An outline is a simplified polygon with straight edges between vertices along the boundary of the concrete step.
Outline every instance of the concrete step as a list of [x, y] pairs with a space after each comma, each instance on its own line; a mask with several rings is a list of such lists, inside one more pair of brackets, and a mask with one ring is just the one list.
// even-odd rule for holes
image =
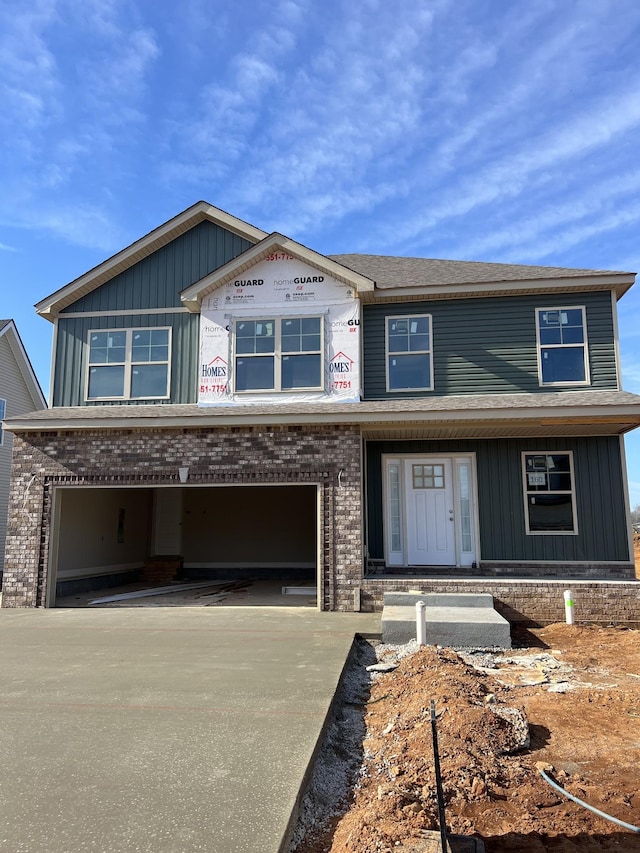
[[[510, 623], [494, 610], [492, 595], [445, 595], [431, 594], [422, 596], [410, 593], [387, 593], [384, 597], [384, 604], [381, 621], [382, 638], [384, 643], [403, 644], [416, 637], [416, 602], [425, 601], [426, 631], [427, 644], [459, 648], [470, 647], [492, 647], [511, 648]], [[466, 599], [484, 599], [483, 603], [472, 603]], [[397, 595], [403, 603], [397, 603]]]

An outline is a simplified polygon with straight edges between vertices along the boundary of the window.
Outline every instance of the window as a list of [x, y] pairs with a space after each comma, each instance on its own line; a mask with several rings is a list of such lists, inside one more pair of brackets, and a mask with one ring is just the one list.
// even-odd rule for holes
[[537, 336], [538, 340], [540, 385], [589, 384], [589, 374], [587, 348], [585, 308], [580, 307], [536, 309]]
[[2, 422], [6, 415], [6, 399], [0, 399], [0, 446], [4, 445], [3, 444], [4, 438], [4, 433], [3, 429]]
[[445, 487], [444, 465], [440, 464], [432, 464], [428, 465], [418, 464], [413, 464], [412, 469], [413, 489], [441, 489]]
[[527, 534], [578, 534], [575, 507], [575, 492], [573, 474], [573, 459], [571, 451], [562, 453], [522, 453], [525, 502], [525, 521]]
[[116, 399], [152, 399], [167, 398], [169, 393], [170, 333], [169, 328], [142, 328], [98, 331], [89, 331], [89, 358], [87, 392], [87, 400]]
[[386, 325], [387, 391], [403, 391], [433, 390], [432, 366], [431, 315], [426, 315], [401, 317], [387, 317]]
[[235, 324], [235, 392], [323, 390], [323, 321], [321, 316], [238, 320]]

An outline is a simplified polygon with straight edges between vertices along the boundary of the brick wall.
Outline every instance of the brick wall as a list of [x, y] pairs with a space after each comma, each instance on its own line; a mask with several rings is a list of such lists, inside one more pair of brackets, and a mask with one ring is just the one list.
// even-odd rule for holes
[[613, 623], [640, 628], [640, 582], [562, 580], [525, 580], [479, 579], [461, 580], [457, 579], [427, 580], [415, 578], [397, 579], [365, 578], [362, 583], [362, 609], [368, 611], [378, 610], [382, 608], [384, 592], [401, 591], [419, 591], [423, 593], [490, 593], [494, 598], [494, 605], [497, 611], [512, 623], [519, 623], [524, 626], [537, 626], [565, 620], [563, 591], [569, 587], [573, 591], [575, 603], [574, 612], [576, 621], [609, 624]]
[[57, 486], [87, 487], [107, 484], [119, 489], [128, 485], [160, 486], [179, 482], [178, 467], [189, 466], [189, 485], [240, 484], [318, 484], [320, 488], [322, 587], [320, 591], [323, 610], [354, 610], [354, 590], [360, 587], [362, 572], [361, 442], [358, 428], [345, 426], [320, 428], [282, 427], [271, 428], [84, 430], [19, 434], [15, 436], [2, 603], [3, 607], [31, 607], [44, 605], [48, 571], [52, 495]]

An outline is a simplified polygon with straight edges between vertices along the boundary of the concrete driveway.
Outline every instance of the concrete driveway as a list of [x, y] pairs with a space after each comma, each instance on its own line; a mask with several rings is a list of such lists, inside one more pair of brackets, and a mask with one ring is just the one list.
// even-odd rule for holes
[[112, 851], [193, 853], [277, 853], [355, 633], [374, 634], [380, 630], [378, 615], [323, 613], [307, 609], [247, 608], [157, 608], [95, 610], [0, 610], [0, 759], [3, 808], [0, 849], [20, 853], [108, 853]]

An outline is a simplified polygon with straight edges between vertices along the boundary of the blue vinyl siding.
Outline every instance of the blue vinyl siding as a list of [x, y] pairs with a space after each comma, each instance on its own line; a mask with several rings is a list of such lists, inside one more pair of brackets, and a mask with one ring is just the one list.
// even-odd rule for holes
[[212, 223], [205, 221], [195, 226], [166, 245], [67, 307], [61, 314], [80, 312], [102, 312], [120, 310], [150, 309], [180, 307], [180, 292], [250, 247], [251, 243]]
[[[249, 242], [210, 222], [203, 222], [66, 308], [59, 316], [54, 369], [53, 406], [105, 405], [104, 401], [85, 401], [88, 331], [98, 329], [171, 327], [171, 383], [169, 399], [156, 401], [160, 403], [194, 403], [197, 399], [199, 333], [200, 315], [182, 310], [179, 293], [251, 246]], [[110, 402], [115, 405], [137, 405], [152, 402], [148, 400], [119, 400]], [[172, 309], [181, 310], [152, 314], [144, 313], [149, 309]], [[141, 313], [124, 315], [109, 314], [118, 311], [137, 311]], [[65, 316], [79, 312], [96, 315], [79, 317]]]
[[[375, 559], [384, 559], [383, 540], [382, 454], [433, 453], [476, 453], [477, 469], [481, 561], [547, 561], [572, 562], [629, 561], [628, 538], [619, 437], [580, 437], [484, 440], [368, 442], [367, 447], [367, 522], [369, 555]], [[525, 528], [521, 452], [573, 451], [578, 535], [526, 535]]]
[[197, 370], [200, 315], [182, 312], [174, 314], [166, 314], [113, 316], [105, 315], [94, 317], [59, 319], [58, 324], [56, 370], [54, 399], [53, 406], [102, 405], [128, 405], [149, 404], [152, 400], [85, 401], [85, 391], [88, 349], [87, 344], [89, 330], [105, 329], [171, 327], [171, 382], [169, 399], [156, 401], [160, 403], [194, 403], [197, 399]]
[[[558, 295], [554, 294], [441, 300], [363, 305], [364, 397], [368, 399], [491, 393], [544, 392], [550, 389], [540, 387], [538, 377], [535, 308], [585, 305], [586, 309], [591, 383], [589, 387], [600, 389], [617, 389], [613, 317], [610, 291]], [[385, 366], [385, 317], [432, 314], [434, 386], [433, 391], [387, 392]], [[555, 386], [552, 390], [562, 390], [562, 386]]]

